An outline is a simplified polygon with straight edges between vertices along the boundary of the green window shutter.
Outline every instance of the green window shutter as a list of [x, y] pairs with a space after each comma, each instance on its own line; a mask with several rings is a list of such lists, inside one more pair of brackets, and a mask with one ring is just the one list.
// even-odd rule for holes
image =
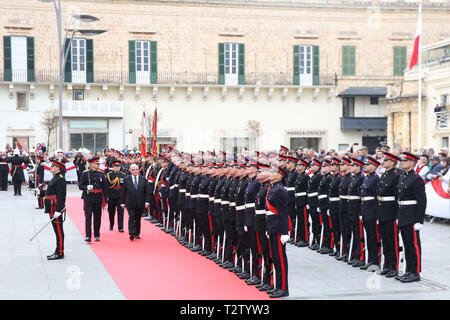
[[393, 47], [393, 75], [396, 76], [403, 76], [404, 70], [406, 67], [407, 62], [406, 60], [407, 50], [406, 46], [395, 46], [397, 47]]
[[[72, 49], [71, 44], [67, 54], [67, 57], [64, 69], [64, 82], [72, 82], [72, 78], [71, 69], [72, 69], [71, 54]], [[66, 39], [64, 50], [64, 54], [66, 53], [70, 43], [70, 39]]]
[[157, 60], [157, 42], [155, 41], [151, 41], [150, 44], [150, 83], [153, 84], [157, 84], [158, 82]]
[[298, 85], [300, 84], [299, 77], [300, 68], [299, 67], [299, 47], [298, 45], [294, 45], [293, 50], [294, 51], [293, 56], [294, 61], [293, 62], [293, 85]]
[[34, 82], [35, 80], [35, 66], [34, 59], [35, 61], [34, 46], [34, 38], [32, 37], [27, 37], [27, 81], [30, 82]]
[[93, 39], [86, 39], [86, 82], [89, 83], [93, 83], [94, 81], [94, 64], [93, 43]]
[[4, 81], [12, 81], [12, 70], [11, 49], [11, 37], [9, 36], [4, 36], [3, 38], [4, 58]]
[[345, 76], [355, 76], [355, 65], [356, 67], [355, 60], [355, 46], [343, 46], [342, 49], [342, 75]]
[[243, 44], [239, 44], [238, 47], [238, 55], [239, 59], [238, 64], [238, 84], [240, 85], [244, 85], [245, 83], [245, 45]]
[[222, 86], [225, 82], [225, 65], [224, 67], [225, 62], [224, 47], [224, 43], [219, 43], [218, 46], [218, 65], [219, 69], [218, 72], [219, 76], [218, 80], [218, 84], [222, 84]]
[[320, 77], [319, 72], [320, 74], [320, 69], [319, 60], [320, 62], [319, 46], [313, 46], [313, 71], [313, 85], [318, 86], [316, 85], [320, 85]]
[[135, 56], [136, 48], [136, 41], [132, 40], [129, 40], [129, 83], [136, 83], [136, 54]]

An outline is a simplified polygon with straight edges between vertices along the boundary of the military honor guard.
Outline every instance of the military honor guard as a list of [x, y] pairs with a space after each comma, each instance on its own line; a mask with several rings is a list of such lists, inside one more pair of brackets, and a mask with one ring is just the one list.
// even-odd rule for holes
[[424, 180], [417, 174], [414, 169], [419, 157], [409, 152], [404, 152], [401, 159], [401, 163], [404, 174], [400, 176], [398, 186], [398, 225], [403, 241], [405, 251], [406, 265], [406, 272], [400, 277], [395, 278], [405, 283], [420, 281], [421, 263], [421, 250], [420, 231], [423, 227], [426, 205], [427, 201], [426, 198]]
[[9, 157], [5, 160], [11, 165], [11, 173], [12, 181], [14, 188], [14, 196], [20, 196], [22, 195], [21, 191], [22, 185], [25, 180], [24, 172], [23, 171], [23, 167], [29, 163], [29, 161], [26, 157], [22, 157], [20, 156], [20, 152], [17, 148], [16, 150], [15, 148], [13, 157]]
[[40, 156], [36, 156], [35, 178], [35, 188], [36, 196], [38, 203], [38, 207], [36, 207], [36, 209], [40, 209], [44, 208], [44, 199], [45, 191], [44, 193], [45, 183], [44, 178], [45, 170], [42, 164], [44, 160], [44, 158]]
[[296, 169], [298, 173], [297, 178], [295, 182], [295, 203], [296, 219], [294, 232], [295, 232], [294, 239], [295, 237], [295, 245], [299, 247], [308, 247], [310, 239], [309, 230], [309, 224], [307, 206], [307, 191], [309, 183], [310, 178], [306, 171], [309, 167], [309, 163], [302, 159], [298, 159]]
[[47, 256], [47, 260], [56, 260], [64, 258], [64, 241], [63, 218], [62, 213], [65, 208], [66, 194], [66, 182], [64, 176], [61, 171], [66, 165], [54, 160], [50, 169], [53, 177], [48, 184], [45, 196], [45, 213], [49, 214], [50, 219], [52, 219], [52, 224], [56, 239], [56, 249], [52, 255]]
[[332, 252], [328, 255], [333, 256], [337, 256], [340, 245], [341, 240], [341, 236], [339, 220], [339, 200], [340, 202], [339, 193], [340, 181], [341, 177], [340, 172], [340, 159], [333, 157], [331, 160], [330, 170], [331, 180], [329, 184], [328, 195], [329, 214], [330, 220], [332, 239], [335, 251]]
[[107, 194], [106, 195], [108, 207], [109, 219], [109, 230], [113, 230], [115, 219], [115, 214], [117, 210], [117, 223], [119, 232], [124, 232], [123, 227], [124, 212], [122, 207], [120, 205], [121, 194], [125, 175], [121, 170], [121, 161], [115, 160], [110, 163], [112, 169], [106, 175]]
[[312, 176], [308, 182], [307, 197], [307, 209], [312, 221], [312, 228], [310, 244], [309, 248], [315, 251], [319, 250], [320, 246], [321, 220], [319, 216], [318, 203], [319, 185], [323, 177], [320, 171], [321, 167], [321, 162], [317, 159], [313, 159], [311, 163], [311, 168]]
[[7, 160], [6, 155], [4, 152], [0, 152], [0, 190], [3, 191], [7, 191], [8, 185], [8, 180], [9, 168]]
[[318, 193], [319, 191], [318, 200], [319, 218], [320, 218], [322, 227], [321, 234], [320, 248], [317, 252], [321, 254], [329, 254], [334, 252], [334, 240], [332, 237], [332, 224], [330, 215], [329, 210], [329, 203], [328, 194], [329, 186], [332, 180], [332, 176], [330, 172], [331, 168], [331, 161], [327, 160], [323, 160], [321, 171], [323, 177], [319, 184]]
[[79, 189], [83, 191], [82, 196], [84, 202], [85, 224], [86, 242], [91, 242], [92, 232], [91, 228], [93, 219], [94, 234], [95, 241], [100, 241], [100, 233], [101, 221], [102, 207], [106, 206], [106, 196], [107, 192], [106, 179], [104, 173], [98, 170], [99, 168], [99, 157], [95, 157], [88, 160], [89, 166], [90, 168], [82, 173], [79, 184]]
[[348, 187], [350, 183], [352, 178], [352, 174], [350, 170], [351, 160], [346, 157], [343, 157], [340, 166], [342, 177], [340, 180], [339, 191], [339, 222], [341, 234], [341, 241], [340, 254], [334, 257], [339, 261], [348, 262], [350, 246], [351, 236], [351, 228], [349, 216], [348, 211]]

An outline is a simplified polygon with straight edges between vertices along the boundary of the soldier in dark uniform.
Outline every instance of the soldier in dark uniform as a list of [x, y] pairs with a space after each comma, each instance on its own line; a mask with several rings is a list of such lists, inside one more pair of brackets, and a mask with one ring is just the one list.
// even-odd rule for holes
[[349, 259], [348, 263], [354, 267], [361, 267], [365, 265], [363, 224], [362, 223], [361, 209], [360, 188], [363, 182], [362, 168], [365, 164], [357, 158], [351, 158], [352, 162], [351, 167], [352, 165], [351, 171], [353, 175], [348, 188], [348, 213], [350, 221], [353, 238], [352, 251], [349, 255]]
[[233, 234], [235, 233], [235, 229], [232, 228], [231, 222], [229, 218], [230, 212], [230, 203], [229, 198], [231, 185], [234, 183], [234, 177], [232, 174], [235, 169], [226, 161], [223, 166], [224, 170], [223, 174], [225, 175], [226, 179], [223, 184], [220, 197], [221, 211], [221, 215], [224, 227], [224, 237], [225, 241], [224, 243], [223, 262], [222, 267], [228, 269], [234, 268], [235, 266], [233, 260]]
[[340, 168], [343, 176], [340, 180], [339, 191], [339, 199], [340, 197], [339, 206], [339, 220], [342, 242], [341, 240], [342, 255], [337, 255], [335, 258], [340, 261], [348, 262], [349, 254], [349, 248], [351, 237], [351, 229], [349, 217], [348, 212], [348, 186], [351, 180], [352, 176], [350, 169], [351, 160], [345, 157], [343, 157]]
[[378, 208], [377, 212], [379, 221], [379, 225], [378, 225], [383, 247], [384, 263], [383, 269], [378, 273], [387, 277], [394, 277], [398, 275], [399, 254], [398, 225], [396, 220], [398, 215], [397, 188], [401, 173], [396, 167], [397, 163], [400, 159], [400, 158], [388, 152], [384, 152], [384, 156], [382, 164], [383, 168], [385, 168], [385, 172], [381, 175], [377, 190]]
[[238, 172], [239, 182], [236, 189], [235, 193], [236, 227], [237, 245], [238, 251], [238, 264], [241, 260], [242, 262], [243, 271], [237, 274], [240, 279], [250, 279], [250, 249], [248, 240], [247, 233], [244, 228], [245, 224], [245, 194], [247, 186], [249, 182], [248, 176], [246, 175], [247, 161], [249, 159], [242, 159], [238, 167]]
[[121, 198], [121, 191], [125, 175], [124, 173], [120, 171], [121, 162], [116, 160], [110, 163], [112, 170], [107, 173], [106, 176], [107, 193], [106, 197], [107, 197], [108, 208], [110, 227], [109, 225], [109, 230], [113, 230], [116, 208], [117, 210], [117, 220], [119, 232], [124, 232], [123, 227], [124, 211], [120, 204]]
[[187, 171], [189, 175], [186, 184], [186, 192], [184, 193], [185, 201], [185, 214], [184, 214], [186, 230], [188, 230], [187, 235], [188, 233], [189, 240], [187, 244], [188, 249], [193, 249], [193, 215], [191, 207], [191, 201], [190, 194], [192, 183], [195, 177], [194, 170], [195, 163], [191, 160], [192, 161], [188, 164]]
[[9, 167], [7, 161], [6, 154], [1, 152], [0, 153], [0, 190], [3, 191], [7, 191], [8, 185], [8, 179]]
[[297, 230], [295, 230], [297, 234], [297, 242], [295, 245], [298, 247], [308, 247], [310, 238], [309, 231], [309, 226], [307, 206], [307, 192], [310, 176], [306, 173], [306, 169], [310, 166], [308, 162], [300, 158], [296, 167], [298, 174], [297, 178], [295, 182], [295, 202], [296, 218]]
[[[178, 167], [173, 165], [171, 160], [168, 164], [168, 171], [170, 170], [170, 173], [167, 180], [167, 186], [169, 189], [168, 199], [169, 209], [169, 222], [173, 224], [175, 217], [178, 217], [178, 208], [177, 204], [178, 190], [177, 175], [179, 178], [180, 172]], [[174, 235], [175, 228], [174, 224], [172, 227], [169, 223], [169, 233]], [[171, 169], [169, 167], [171, 164]]]
[[201, 234], [199, 229], [198, 216], [196, 211], [197, 207], [198, 193], [200, 184], [202, 179], [201, 172], [201, 168], [199, 163], [195, 163], [193, 170], [193, 174], [194, 176], [190, 186], [189, 194], [189, 198], [190, 198], [188, 202], [191, 215], [190, 216], [191, 220], [190, 224], [192, 225], [193, 239], [195, 246], [190, 250], [195, 251], [201, 251], [202, 247], [200, 237], [201, 239]]
[[90, 169], [83, 172], [79, 183], [79, 189], [83, 191], [82, 198], [84, 200], [85, 226], [86, 235], [85, 242], [91, 242], [91, 233], [92, 215], [94, 222], [94, 233], [95, 241], [100, 241], [100, 232], [102, 208], [106, 205], [106, 200], [105, 195], [107, 194], [106, 179], [104, 173], [98, 170], [99, 164], [99, 158], [96, 157], [89, 160]]
[[336, 250], [328, 255], [337, 257], [341, 239], [339, 212], [339, 201], [340, 203], [339, 193], [340, 181], [342, 176], [340, 174], [340, 163], [341, 161], [337, 158], [332, 158], [331, 163], [331, 180], [329, 185], [328, 194], [329, 207], [329, 211], [331, 222], [331, 229], [332, 237]]
[[[287, 156], [287, 160], [285, 168], [288, 172], [285, 183], [286, 183], [285, 188], [288, 193], [288, 212], [291, 225], [294, 226], [296, 225], [295, 198], [295, 183], [298, 176], [298, 172], [295, 168], [298, 161], [296, 157], [291, 156]], [[297, 231], [294, 229], [290, 236], [291, 236], [289, 243], [294, 243], [295, 238], [294, 233]]]
[[235, 154], [235, 158], [232, 163], [232, 170], [231, 175], [233, 179], [230, 186], [228, 200], [229, 198], [229, 207], [228, 216], [230, 227], [229, 238], [231, 242], [229, 247], [234, 248], [234, 267], [228, 270], [236, 274], [242, 272], [241, 264], [239, 258], [240, 249], [241, 249], [238, 245], [238, 240], [236, 226], [236, 190], [239, 184], [239, 166]]
[[206, 257], [218, 263], [221, 261], [218, 257], [218, 253], [220, 248], [220, 239], [222, 239], [223, 227], [218, 226], [215, 214], [215, 206], [214, 201], [216, 189], [219, 181], [219, 173], [218, 168], [216, 164], [215, 159], [210, 159], [209, 164], [208, 162], [209, 168], [208, 173], [211, 178], [208, 189], [208, 219], [210, 223], [210, 230], [212, 245], [212, 253]]
[[45, 192], [43, 191], [45, 182], [44, 183], [44, 178], [45, 170], [41, 162], [45, 159], [40, 156], [37, 156], [36, 159], [37, 165], [36, 163], [35, 172], [35, 182], [36, 196], [38, 203], [38, 207], [36, 207], [36, 209], [40, 209], [44, 208], [44, 201]]
[[255, 285], [261, 283], [261, 277], [258, 275], [260, 250], [258, 248], [257, 234], [255, 228], [255, 204], [258, 192], [261, 187], [261, 183], [256, 179], [256, 173], [259, 167], [257, 161], [253, 159], [249, 161], [250, 165], [246, 173], [248, 175], [249, 181], [245, 193], [245, 199], [244, 230], [246, 233], [251, 256], [251, 263], [250, 265], [252, 277], [246, 280], [246, 283], [250, 285]]
[[380, 165], [379, 161], [368, 155], [365, 164], [365, 169], [366, 175], [360, 188], [361, 200], [361, 212], [363, 220], [363, 224], [366, 231], [366, 238], [368, 254], [368, 263], [359, 268], [370, 272], [379, 271], [380, 260], [381, 256], [381, 244], [378, 229], [377, 200], [376, 193], [380, 179], [376, 173], [376, 170]]
[[61, 168], [65, 168], [65, 165], [57, 161], [53, 161], [50, 171], [54, 175], [48, 184], [45, 197], [45, 213], [49, 214], [50, 219], [55, 219], [51, 221], [56, 238], [56, 249], [52, 255], [47, 256], [48, 260], [64, 259], [64, 242], [63, 219], [61, 215], [62, 210], [65, 208], [66, 194], [66, 182], [64, 176], [60, 172]]
[[256, 288], [261, 291], [266, 291], [272, 289], [271, 280], [271, 268], [272, 260], [268, 237], [266, 235], [267, 228], [266, 217], [266, 199], [270, 183], [269, 178], [270, 176], [269, 165], [262, 163], [258, 163], [259, 167], [257, 175], [257, 180], [261, 183], [261, 187], [256, 196], [255, 209], [255, 228], [258, 246], [261, 257], [261, 262], [258, 264], [261, 265], [261, 284], [256, 285]]
[[288, 281], [288, 263], [286, 253], [286, 243], [289, 239], [289, 227], [287, 207], [288, 195], [281, 181], [287, 173], [283, 168], [279, 167], [276, 169], [272, 169], [273, 171], [270, 177], [270, 184], [268, 193], [266, 199], [266, 205], [268, 210], [266, 214], [267, 232], [269, 239], [273, 262], [275, 268], [276, 288], [266, 291], [271, 298], [279, 298], [289, 296]]
[[318, 198], [319, 217], [321, 217], [322, 226], [323, 240], [321, 244], [322, 248], [316, 252], [322, 254], [329, 254], [334, 252], [334, 242], [332, 238], [332, 226], [331, 219], [329, 211], [329, 201], [328, 196], [329, 186], [333, 178], [330, 172], [331, 168], [331, 161], [325, 159], [322, 164], [322, 169], [321, 169], [323, 177], [319, 184], [318, 193], [319, 193]]
[[307, 208], [312, 220], [312, 236], [313, 238], [311, 242], [310, 249], [315, 251], [319, 250], [319, 246], [321, 227], [321, 222], [319, 217], [318, 206], [318, 191], [320, 182], [324, 176], [320, 173], [321, 163], [318, 159], [313, 159], [311, 163], [311, 170], [313, 175], [310, 179], [308, 184], [307, 195]]
[[400, 176], [398, 187], [398, 201], [399, 205], [398, 216], [398, 224], [402, 237], [405, 250], [406, 266], [406, 273], [397, 279], [407, 284], [409, 282], [420, 281], [421, 263], [421, 251], [420, 231], [423, 226], [424, 219], [427, 201], [426, 197], [424, 181], [420, 176], [416, 174], [414, 169], [419, 157], [409, 152], [404, 152], [401, 159], [401, 163], [404, 174]]
[[186, 246], [189, 242], [187, 230], [186, 219], [186, 200], [185, 195], [186, 191], [186, 187], [189, 176], [189, 172], [187, 170], [187, 165], [184, 161], [180, 166], [181, 175], [178, 181], [178, 196], [177, 203], [179, 211], [180, 211], [181, 229], [182, 238], [179, 240], [181, 244]]
[[80, 153], [78, 153], [75, 157], [74, 161], [74, 165], [76, 166], [78, 181], [80, 181], [81, 175], [85, 170], [86, 168], [86, 160], [82, 154]]
[[208, 214], [209, 206], [209, 189], [212, 179], [210, 174], [209, 163], [205, 163], [201, 168], [201, 178], [198, 189], [196, 209], [196, 222], [198, 225], [199, 235], [203, 236], [203, 246], [202, 250], [197, 253], [203, 256], [208, 256], [212, 254], [213, 249], [210, 226], [210, 222]]
[[11, 164], [11, 173], [12, 181], [14, 188], [14, 195], [17, 196], [22, 196], [21, 191], [22, 183], [23, 183], [25, 179], [23, 169], [23, 164], [27, 165], [29, 161], [28, 160], [27, 158], [19, 156], [20, 152], [17, 148], [14, 152], [14, 156], [8, 158], [5, 160]]

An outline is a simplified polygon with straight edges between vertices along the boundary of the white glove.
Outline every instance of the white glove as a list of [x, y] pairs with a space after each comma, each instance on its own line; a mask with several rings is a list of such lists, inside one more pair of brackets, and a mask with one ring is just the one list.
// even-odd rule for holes
[[396, 219], [396, 224], [398, 227], [398, 219]]
[[423, 225], [419, 223], [415, 223], [414, 226], [414, 230], [417, 231], [421, 230], [423, 227]]
[[320, 212], [320, 208], [318, 206], [317, 208], [317, 212]]
[[359, 216], [360, 221], [362, 222], [363, 221], [363, 217], [361, 216]]
[[289, 240], [289, 235], [281, 235], [280, 240], [283, 245]]
[[330, 216], [330, 211], [331, 210], [327, 209], [327, 215]]
[[310, 207], [309, 204], [308, 206], [307, 204], [306, 207], [309, 211]]
[[60, 215], [61, 217], [61, 212], [54, 212], [53, 218], [55, 218], [55, 219], [59, 217]]
[[88, 191], [93, 190], [93, 185], [88, 185], [87, 188], [87, 190], [90, 190]]
[[265, 233], [265, 234], [267, 238], [269, 238], [269, 234], [267, 230]]
[[122, 209], [125, 208], [125, 204], [121, 204]]
[[248, 232], [248, 227], [244, 225], [244, 231], [247, 232]]
[[149, 203], [147, 201], [145, 204], [145, 208], [148, 208], [149, 207]]

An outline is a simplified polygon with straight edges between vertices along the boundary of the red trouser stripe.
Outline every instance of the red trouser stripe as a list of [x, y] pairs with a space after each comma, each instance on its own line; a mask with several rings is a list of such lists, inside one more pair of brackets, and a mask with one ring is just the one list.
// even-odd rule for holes
[[378, 223], [374, 224], [376, 225], [376, 229], [377, 243], [378, 261], [378, 264], [382, 263], [381, 262], [381, 247], [379, 246], [378, 245], [380, 242], [380, 238], [378, 228]]
[[288, 229], [290, 232], [293, 228], [292, 222], [290, 216], [288, 216]]
[[282, 290], [286, 290], [286, 278], [285, 265], [282, 248], [281, 239], [281, 235], [279, 234], [278, 233], [277, 238], [278, 245], [279, 257], [281, 266], [282, 282]]
[[[335, 232], [331, 231], [331, 237], [330, 248], [333, 249], [334, 247], [334, 233]], [[330, 216], [328, 216], [329, 223], [330, 229], [331, 230], [333, 229], [332, 225], [332, 221]]]
[[319, 224], [322, 225], [322, 213], [320, 212], [318, 212], [319, 218]]
[[412, 225], [414, 237], [414, 244], [416, 252], [417, 262], [417, 273], [420, 273], [420, 257], [421, 257], [419, 248], [417, 238], [417, 233], [414, 229], [414, 225]]
[[364, 261], [364, 237], [362, 221], [361, 221], [358, 216], [359, 227], [360, 237], [360, 261]]
[[[208, 212], [209, 226], [210, 227], [209, 230], [210, 236], [212, 232], [212, 223], [211, 216]], [[214, 248], [214, 237], [211, 236], [211, 242], [212, 246], [211, 250], [215, 249]]]
[[304, 208], [304, 214], [305, 230], [305, 241], [308, 242], [309, 242], [309, 238], [308, 225], [307, 227], [308, 223], [307, 223], [308, 221], [307, 210], [305, 206]]
[[[270, 257], [268, 258], [272, 258], [272, 254], [271, 241], [269, 241], [269, 251]], [[274, 284], [274, 274], [272, 271], [271, 276], [271, 280], [270, 285], [273, 286]], [[266, 272], [271, 272], [272, 270], [272, 264], [269, 265], [269, 270], [266, 270]]]
[[63, 250], [62, 245], [63, 247], [63, 242], [60, 223], [60, 218], [59, 216], [56, 220], [56, 225], [58, 233], [59, 239], [59, 255], [61, 255], [63, 254]]
[[395, 246], [396, 264], [396, 270], [398, 270], [399, 258], [398, 238], [398, 234], [397, 225], [396, 221], [393, 221], [394, 225], [394, 242]]
[[[261, 245], [259, 236], [259, 232], [256, 232], [256, 236], [257, 244], [258, 254], [262, 255], [261, 254]], [[258, 260], [258, 265], [261, 265], [260, 273], [260, 277], [262, 277], [262, 271], [263, 269], [261, 264], [262, 262], [260, 257]]]

